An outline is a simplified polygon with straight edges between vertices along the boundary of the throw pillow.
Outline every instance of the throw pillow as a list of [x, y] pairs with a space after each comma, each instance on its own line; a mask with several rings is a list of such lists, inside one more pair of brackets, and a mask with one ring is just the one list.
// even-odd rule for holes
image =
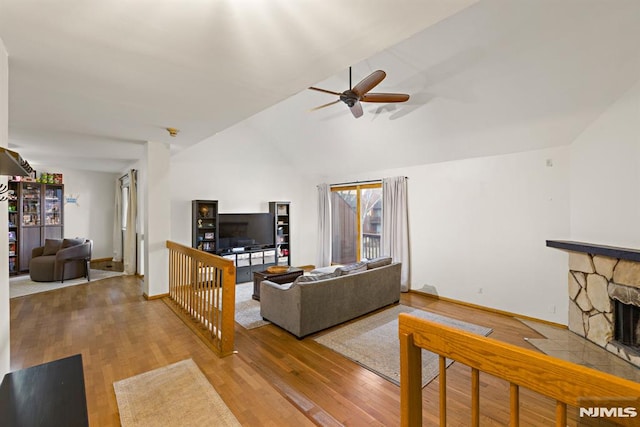
[[380, 267], [391, 264], [392, 260], [391, 257], [380, 257], [371, 260], [367, 262], [367, 267], [368, 269], [372, 269]]
[[65, 238], [62, 242], [60, 249], [64, 249], [70, 247], [79, 245], [84, 243], [85, 239], [83, 238], [75, 238], [71, 239]]
[[55, 255], [61, 247], [62, 241], [61, 239], [45, 239], [45, 243], [42, 256], [52, 255]]
[[340, 271], [340, 275], [344, 276], [345, 275], [357, 273], [359, 272], [363, 272], [367, 270], [367, 264], [364, 262], [360, 262], [356, 263], [341, 267], [338, 270]]

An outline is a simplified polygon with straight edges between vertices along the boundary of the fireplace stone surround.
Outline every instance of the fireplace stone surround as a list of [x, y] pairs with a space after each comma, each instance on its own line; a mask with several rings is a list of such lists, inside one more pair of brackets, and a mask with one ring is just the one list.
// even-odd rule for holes
[[[547, 246], [568, 251], [569, 255], [568, 289], [569, 299], [568, 328], [573, 332], [602, 347], [612, 353], [640, 368], [640, 347], [621, 343], [616, 338], [616, 326], [616, 308], [621, 303], [632, 308], [640, 308], [640, 250], [569, 241], [547, 240]], [[640, 323], [635, 327], [637, 334]]]

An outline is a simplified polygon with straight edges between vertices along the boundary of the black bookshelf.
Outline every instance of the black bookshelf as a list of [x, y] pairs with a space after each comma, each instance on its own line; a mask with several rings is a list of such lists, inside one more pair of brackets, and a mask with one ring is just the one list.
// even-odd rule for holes
[[218, 230], [218, 201], [212, 200], [192, 200], [192, 247], [210, 253], [216, 253], [217, 248]]

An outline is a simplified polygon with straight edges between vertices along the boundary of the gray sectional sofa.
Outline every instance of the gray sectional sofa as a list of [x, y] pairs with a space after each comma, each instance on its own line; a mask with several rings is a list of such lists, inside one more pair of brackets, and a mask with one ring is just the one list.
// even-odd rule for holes
[[261, 316], [265, 319], [292, 333], [299, 338], [347, 321], [388, 305], [398, 303], [400, 296], [400, 263], [392, 263], [389, 257], [337, 268], [331, 273], [301, 276], [292, 283], [282, 285], [268, 281], [261, 282], [260, 294]]

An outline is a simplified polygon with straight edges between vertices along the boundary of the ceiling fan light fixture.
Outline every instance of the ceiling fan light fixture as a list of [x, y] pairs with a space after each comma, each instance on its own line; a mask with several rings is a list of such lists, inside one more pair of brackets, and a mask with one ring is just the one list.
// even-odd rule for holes
[[169, 127], [170, 128], [166, 128], [171, 137], [176, 137], [179, 131], [178, 129]]
[[393, 93], [368, 93], [386, 77], [386, 73], [381, 70], [376, 70], [353, 87], [351, 87], [351, 66], [349, 69], [349, 82], [350, 88], [340, 93], [324, 89], [313, 87], [309, 87], [309, 89], [333, 95], [337, 95], [339, 99], [333, 102], [322, 105], [313, 109], [314, 110], [320, 109], [341, 101], [347, 105], [356, 119], [363, 115], [361, 102], [392, 103], [405, 102], [411, 97], [407, 94]]

